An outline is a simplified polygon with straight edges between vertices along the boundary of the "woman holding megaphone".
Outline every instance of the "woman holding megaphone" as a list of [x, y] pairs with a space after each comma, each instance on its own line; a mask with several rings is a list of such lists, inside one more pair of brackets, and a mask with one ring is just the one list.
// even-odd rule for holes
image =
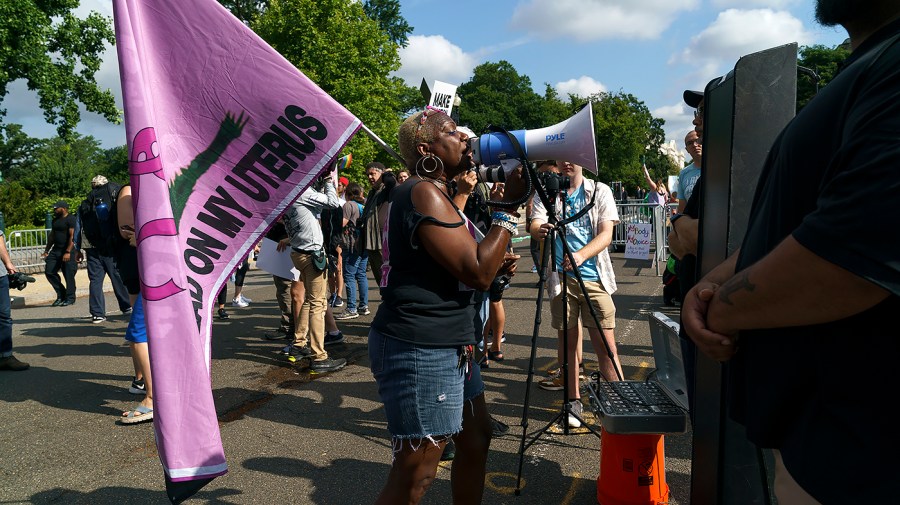
[[[407, 118], [398, 130], [399, 150], [412, 177], [392, 190], [389, 214], [385, 228], [380, 305], [368, 335], [371, 366], [385, 410], [392, 441], [393, 460], [387, 480], [376, 504], [418, 503], [432, 483], [445, 445], [452, 438], [457, 446], [451, 476], [454, 503], [481, 503], [486, 462], [492, 429], [479, 368], [473, 359], [475, 342], [473, 294], [478, 290], [486, 291], [498, 274], [514, 275], [518, 256], [505, 253], [516, 228], [519, 215], [507, 210], [494, 210], [490, 229], [480, 242], [476, 241], [474, 228], [448, 195], [448, 182], [458, 175], [474, 168], [468, 138], [445, 112], [430, 107]], [[524, 200], [527, 185], [520, 167], [507, 176], [503, 198], [506, 203]]]

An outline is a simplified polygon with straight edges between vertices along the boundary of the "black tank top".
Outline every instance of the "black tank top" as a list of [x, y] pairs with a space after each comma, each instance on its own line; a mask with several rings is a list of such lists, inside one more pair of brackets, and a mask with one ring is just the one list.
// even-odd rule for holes
[[424, 346], [445, 347], [475, 344], [473, 289], [463, 284], [433, 259], [418, 242], [417, 228], [424, 220], [446, 227], [466, 226], [474, 236], [472, 224], [461, 214], [459, 223], [444, 223], [416, 211], [412, 202], [412, 190], [418, 183], [404, 184], [393, 189], [382, 249], [384, 260], [381, 291], [382, 301], [371, 327], [388, 337]]

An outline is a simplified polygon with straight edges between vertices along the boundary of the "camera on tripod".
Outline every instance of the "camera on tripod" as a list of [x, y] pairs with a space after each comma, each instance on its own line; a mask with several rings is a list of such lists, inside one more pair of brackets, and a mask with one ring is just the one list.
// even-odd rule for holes
[[570, 177], [551, 172], [540, 172], [536, 174], [539, 182], [546, 191], [548, 195], [557, 193], [561, 191], [568, 190], [570, 186]]

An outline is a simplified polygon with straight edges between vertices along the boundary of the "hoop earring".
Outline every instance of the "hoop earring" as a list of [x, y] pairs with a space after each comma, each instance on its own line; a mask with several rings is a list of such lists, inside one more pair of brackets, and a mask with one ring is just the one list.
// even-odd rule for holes
[[[419, 169], [426, 174], [432, 174], [438, 171], [443, 171], [444, 166], [442, 160], [434, 155], [430, 153], [416, 161], [415, 169], [416, 175], [420, 177], [424, 177], [419, 173]], [[426, 159], [431, 161], [433, 165], [431, 170], [426, 168]]]

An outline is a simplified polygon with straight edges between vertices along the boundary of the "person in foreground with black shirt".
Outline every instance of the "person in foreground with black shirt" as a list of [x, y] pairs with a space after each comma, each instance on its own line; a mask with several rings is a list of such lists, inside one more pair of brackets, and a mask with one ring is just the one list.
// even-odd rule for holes
[[[484, 488], [485, 470], [492, 429], [484, 397], [484, 386], [474, 356], [475, 337], [473, 296], [476, 290], [486, 291], [497, 274], [514, 274], [516, 261], [505, 254], [517, 221], [509, 211], [494, 210], [489, 231], [480, 244], [474, 240], [474, 227], [449, 197], [447, 186], [454, 177], [474, 167], [466, 135], [458, 130], [454, 121], [442, 111], [430, 107], [405, 119], [398, 133], [400, 151], [412, 176], [392, 191], [387, 222], [381, 290], [382, 300], [369, 333], [369, 353], [373, 372], [384, 407], [392, 439], [393, 459], [388, 478], [376, 504], [419, 503], [435, 478], [437, 466], [446, 443], [452, 436], [457, 448], [451, 472], [451, 486], [454, 503], [481, 503]], [[513, 201], [526, 197], [526, 183], [519, 168], [507, 177], [504, 201]]]
[[[746, 426], [749, 439], [761, 448], [773, 448], [776, 462], [774, 492], [779, 503], [880, 503], [895, 500], [896, 484], [886, 476], [900, 472], [900, 462], [894, 453], [896, 421], [884, 404], [900, 383], [895, 368], [872, 363], [873, 356], [900, 356], [896, 315], [900, 310], [900, 236], [884, 228], [896, 213], [896, 198], [885, 197], [900, 191], [897, 169], [900, 164], [900, 0], [817, 0], [816, 17], [825, 26], [841, 24], [848, 30], [853, 51], [835, 78], [788, 124], [773, 144], [759, 180], [742, 248], [700, 280], [683, 302], [682, 321], [700, 351], [721, 362], [728, 361], [726, 387], [730, 417]], [[865, 380], [848, 379], [848, 370], [859, 376]]]
[[[78, 266], [77, 261], [77, 251], [73, 249], [75, 244], [74, 233], [76, 225], [75, 215], [69, 213], [69, 207], [66, 201], [60, 200], [53, 206], [54, 216], [45, 250], [42, 255], [45, 260], [45, 276], [55, 291], [57, 297], [51, 306], [65, 306], [74, 304], [76, 300], [76, 283], [75, 278]], [[59, 273], [61, 269], [65, 280], [65, 287], [61, 281]]]

